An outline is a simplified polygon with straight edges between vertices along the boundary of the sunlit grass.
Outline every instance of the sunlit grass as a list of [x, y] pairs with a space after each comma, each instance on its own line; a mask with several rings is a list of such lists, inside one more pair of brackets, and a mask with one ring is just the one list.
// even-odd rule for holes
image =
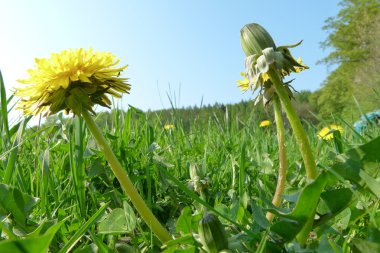
[[[205, 208], [217, 214], [224, 226], [230, 239], [229, 245], [237, 251], [247, 251], [256, 250], [261, 242], [267, 244], [275, 238], [267, 237], [264, 207], [269, 207], [276, 186], [278, 163], [278, 151], [275, 124], [260, 128], [260, 121], [254, 113], [240, 118], [229, 111], [223, 117], [212, 116], [203, 125], [196, 120], [184, 127], [180, 116], [173, 110], [171, 122], [163, 122], [155, 112], [143, 113], [132, 107], [127, 111], [114, 109], [107, 118], [101, 112], [95, 119], [124, 168], [148, 205], [173, 236], [184, 240], [175, 247], [195, 253], [202, 246], [191, 234], [197, 232], [197, 224]], [[128, 207], [129, 200], [123, 193], [119, 184], [81, 119], [64, 118], [61, 114], [42, 125], [28, 125], [28, 118], [9, 126], [7, 116], [9, 112], [3, 110], [0, 119], [1, 127], [0, 174], [2, 191], [0, 197], [13, 196], [2, 200], [0, 211], [1, 219], [1, 235], [0, 250], [13, 245], [12, 240], [24, 241], [28, 237], [28, 245], [38, 245], [44, 248], [49, 247], [50, 252], [64, 252], [69, 249], [79, 252], [94, 252], [94, 246], [103, 252], [159, 252], [165, 249], [171, 253], [173, 249], [158, 242], [148, 228]], [[364, 239], [368, 234], [367, 226], [378, 227], [378, 200], [369, 194], [355, 192], [360, 200], [361, 211], [345, 220], [344, 214], [328, 221], [326, 225], [336, 230], [333, 234], [324, 227], [318, 228], [317, 241], [330, 240], [349, 252], [353, 237], [358, 235]], [[303, 122], [313, 150], [316, 155], [319, 169], [325, 169], [332, 165], [332, 159], [337, 155], [367, 142], [379, 135], [379, 129], [374, 127], [361, 134], [356, 133], [343, 121], [337, 121], [344, 129], [342, 134], [330, 140], [317, 138], [320, 127]], [[305, 174], [300, 153], [287, 126], [285, 137], [287, 151], [288, 169], [282, 208], [292, 209], [300, 189], [305, 186]], [[199, 195], [191, 185], [190, 166], [197, 166], [203, 173], [204, 195]], [[54, 236], [48, 228], [59, 221], [63, 221]], [[2, 100], [2, 109], [12, 102]], [[23, 202], [18, 201], [20, 194], [25, 194]], [[124, 216], [117, 212], [112, 210], [125, 210]], [[337, 184], [342, 187], [346, 184], [342, 182]], [[184, 225], [184, 219], [191, 225]], [[356, 210], [355, 205], [349, 210]]]

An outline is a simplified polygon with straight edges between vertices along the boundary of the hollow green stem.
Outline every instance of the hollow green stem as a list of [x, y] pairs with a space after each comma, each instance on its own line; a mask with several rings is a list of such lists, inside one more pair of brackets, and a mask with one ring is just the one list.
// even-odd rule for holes
[[[284, 190], [286, 181], [286, 158], [285, 135], [285, 131], [284, 126], [281, 109], [281, 104], [277, 96], [273, 101], [273, 103], [277, 133], [277, 139], [279, 147], [279, 169], [276, 190], [272, 202], [273, 206], [279, 206], [281, 203], [281, 196]], [[276, 216], [272, 213], [268, 212], [265, 217], [270, 221]]]
[[[205, 190], [201, 190], [199, 191], [200, 197], [203, 201], [207, 203], [207, 200], [206, 195], [204, 191]], [[203, 205], [202, 206], [202, 210], [205, 214], [207, 211], [207, 207]]]
[[[280, 77], [276, 70], [275, 71], [272, 66], [268, 72], [268, 74], [274, 86], [276, 92], [286, 113], [293, 131], [293, 132], [305, 166], [306, 174], [307, 179], [313, 180], [317, 177], [318, 173], [314, 157], [306, 134], [292, 104], [288, 94]], [[301, 245], [305, 245], [314, 221], [314, 214], [308, 218], [306, 223], [302, 229], [297, 235], [297, 239]]]
[[275, 90], [279, 98], [289, 120], [291, 126], [299, 149], [305, 165], [307, 179], [313, 180], [317, 177], [318, 173], [314, 157], [307, 137], [306, 133], [303, 128], [299, 118], [292, 104], [288, 94], [280, 77], [276, 70], [270, 67], [268, 74], [273, 84]]
[[123, 189], [129, 197], [134, 206], [142, 218], [150, 228], [160, 241], [164, 243], [172, 239], [170, 235], [166, 229], [161, 225], [157, 219], [153, 214], [135, 188], [128, 176], [126, 172], [122, 167], [120, 163], [117, 159], [107, 141], [103, 135], [101, 131], [87, 111], [83, 109], [82, 115], [89, 129], [93, 135], [110, 166], [114, 174], [120, 183]]
[[[302, 229], [301, 230], [297, 235], [296, 237], [301, 246], [304, 247], [306, 244], [308, 237], [309, 239], [309, 234], [313, 227], [314, 219], [314, 215], [310, 217], [309, 217], [306, 222]], [[314, 211], [315, 213], [315, 210]]]

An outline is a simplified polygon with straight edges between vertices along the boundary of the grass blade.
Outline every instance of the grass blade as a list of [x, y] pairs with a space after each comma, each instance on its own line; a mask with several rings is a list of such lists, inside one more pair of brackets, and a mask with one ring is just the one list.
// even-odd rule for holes
[[74, 182], [75, 191], [79, 206], [81, 217], [86, 217], [85, 204], [85, 181], [84, 160], [83, 162], [84, 154], [84, 136], [85, 132], [84, 128], [83, 119], [76, 117], [74, 123], [74, 135], [70, 139], [70, 165]]
[[16, 138], [14, 140], [10, 153], [6, 162], [6, 167], [3, 180], [3, 183], [7, 184], [11, 184], [11, 183], [14, 173], [16, 166], [18, 151], [18, 147], [20, 142], [21, 142], [24, 131], [27, 121], [24, 121], [24, 123], [19, 125], [19, 129], [18, 129]]
[[100, 207], [99, 209], [86, 223], [82, 225], [70, 239], [65, 245], [59, 252], [60, 253], [65, 253], [70, 252], [70, 251], [76, 244], [89, 228], [91, 226], [96, 222], [99, 217], [103, 214], [104, 210], [108, 207], [109, 203], [107, 203]]
[[9, 127], [8, 122], [7, 101], [6, 96], [5, 85], [2, 77], [1, 70], [0, 73], [0, 93], [1, 107], [1, 111], [3, 127], [5, 131], [8, 141], [9, 139]]

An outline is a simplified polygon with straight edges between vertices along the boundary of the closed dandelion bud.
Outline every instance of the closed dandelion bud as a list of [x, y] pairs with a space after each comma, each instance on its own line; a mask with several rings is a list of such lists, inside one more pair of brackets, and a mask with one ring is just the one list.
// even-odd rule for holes
[[[295, 60], [291, 54], [289, 49], [298, 46], [301, 42], [291, 45], [279, 46], [277, 47], [269, 33], [262, 27], [258, 24], [252, 23], [244, 26], [241, 30], [241, 43], [243, 50], [246, 55], [245, 64], [244, 80], [238, 82], [238, 86], [244, 91], [250, 89], [253, 91], [260, 90], [256, 101], [262, 100], [265, 106], [273, 97], [274, 93], [271, 77], [268, 75], [270, 69], [276, 71], [280, 78], [290, 75], [292, 72], [297, 73], [309, 67], [303, 64], [301, 59]], [[292, 97], [292, 91], [287, 87], [289, 83], [284, 83], [288, 92], [290, 97]]]
[[189, 168], [190, 178], [189, 182], [191, 186], [192, 187], [193, 187], [196, 192], [200, 193], [205, 190], [207, 190], [209, 182], [205, 174], [206, 174], [202, 168], [200, 168], [195, 164], [191, 164]]
[[198, 179], [203, 179], [205, 176], [202, 169], [201, 169], [195, 164], [191, 164], [189, 168], [190, 178], [193, 180], [197, 178]]
[[272, 38], [268, 32], [261, 26], [255, 23], [251, 23], [244, 26], [241, 30], [241, 43], [243, 50], [247, 56], [258, 54], [262, 54], [262, 50], [266, 49], [267, 48], [271, 48], [275, 49], [276, 47], [274, 42]]
[[228, 242], [225, 231], [223, 226], [219, 220], [214, 214], [210, 213], [206, 213], [200, 221], [199, 224], [198, 230], [200, 238], [202, 244], [204, 249], [209, 253], [219, 253], [220, 251], [228, 249]]

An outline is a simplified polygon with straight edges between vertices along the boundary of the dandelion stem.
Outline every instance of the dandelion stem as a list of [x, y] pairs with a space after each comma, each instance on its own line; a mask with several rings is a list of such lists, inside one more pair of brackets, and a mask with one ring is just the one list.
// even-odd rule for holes
[[[309, 236], [309, 234], [312, 229], [314, 221], [314, 216], [313, 214], [310, 218], [309, 216], [305, 224], [301, 230], [296, 237], [298, 241], [301, 245], [301, 246], [305, 246], [308, 238]], [[315, 210], [314, 211], [315, 213]]]
[[[318, 175], [318, 173], [314, 157], [306, 134], [291, 102], [289, 96], [279, 75], [275, 69], [271, 68], [269, 69], [268, 74], [274, 86], [276, 92], [286, 113], [293, 131], [299, 149], [304, 162], [306, 173], [306, 177], [310, 180], [314, 180]], [[314, 219], [314, 214], [308, 218], [306, 223], [298, 234], [297, 239], [301, 245], [305, 245], [307, 239], [312, 228], [313, 223]]]
[[[280, 100], [276, 97], [273, 101], [273, 103], [277, 133], [277, 137], [279, 148], [279, 169], [276, 190], [272, 202], [273, 206], [279, 206], [281, 203], [281, 196], [284, 190], [286, 181], [286, 158], [285, 135], [285, 131], [282, 117], [281, 106]], [[275, 216], [273, 213], [268, 212], [265, 217], [271, 222]]]
[[167, 230], [163, 227], [148, 207], [138, 192], [129, 178], [126, 172], [122, 167], [101, 131], [87, 111], [83, 109], [82, 115], [89, 129], [93, 135], [110, 166], [114, 174], [120, 183], [122, 187], [126, 193], [129, 197], [134, 206], [142, 218], [150, 228], [160, 241], [164, 243], [171, 240], [171, 237]]
[[288, 94], [285, 89], [283, 82], [276, 70], [270, 67], [268, 74], [274, 86], [276, 92], [280, 100], [289, 120], [291, 127], [292, 127], [297, 144], [304, 162], [306, 173], [307, 179], [313, 180], [317, 177], [318, 173], [315, 161], [308, 139], [305, 131], [303, 128], [299, 118], [292, 104]]

